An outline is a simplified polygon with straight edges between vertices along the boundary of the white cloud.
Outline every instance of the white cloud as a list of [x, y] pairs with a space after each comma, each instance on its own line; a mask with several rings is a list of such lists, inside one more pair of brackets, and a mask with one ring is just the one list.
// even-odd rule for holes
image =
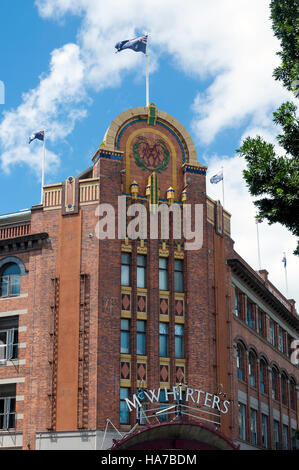
[[[53, 51], [51, 55], [50, 68], [48, 75], [43, 75], [37, 88], [30, 91], [23, 95], [23, 101], [17, 109], [3, 113], [4, 117], [0, 125], [0, 140], [2, 168], [7, 172], [13, 164], [26, 163], [38, 172], [41, 165], [40, 150], [40, 143], [35, 142], [28, 146], [28, 137], [34, 132], [46, 128], [46, 139], [52, 141], [58, 141], [68, 135], [73, 129], [76, 121], [86, 115], [86, 111], [80, 106], [80, 102], [86, 96], [83, 84], [84, 67], [80, 57], [80, 48], [74, 44], [67, 44], [61, 48]], [[59, 164], [59, 157], [52, 152], [48, 151], [47, 156], [48, 169]]]
[[[231, 223], [231, 234], [232, 238], [235, 242], [234, 248], [254, 270], [259, 270], [257, 239], [257, 228], [254, 220], [257, 210], [253, 203], [254, 198], [250, 197], [246, 185], [242, 176], [242, 172], [245, 167], [245, 160], [238, 156], [231, 158], [224, 156], [223, 157], [215, 155], [209, 162], [209, 168], [207, 178], [207, 194], [214, 199], [222, 201], [222, 182], [215, 184], [210, 184], [210, 177], [220, 170], [223, 165], [224, 171], [224, 188], [225, 208], [232, 214]], [[288, 298], [292, 298], [296, 300], [298, 309], [299, 304], [298, 281], [297, 270], [298, 272], [298, 257], [294, 256], [293, 252], [296, 247], [296, 238], [285, 228], [278, 224], [269, 225], [264, 220], [258, 227], [259, 233], [261, 260], [261, 267], [269, 272], [269, 280]], [[283, 255], [286, 251], [287, 261], [288, 296], [286, 292], [285, 273], [282, 261]]]

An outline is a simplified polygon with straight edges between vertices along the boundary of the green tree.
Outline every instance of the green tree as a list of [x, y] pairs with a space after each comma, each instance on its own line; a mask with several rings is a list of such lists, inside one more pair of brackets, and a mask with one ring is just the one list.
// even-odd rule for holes
[[[268, 143], [259, 136], [246, 138], [241, 147], [236, 151], [247, 161], [247, 169], [242, 173], [249, 188], [250, 193], [258, 198], [254, 203], [258, 209], [258, 217], [267, 220], [270, 224], [278, 222], [287, 227], [295, 236], [299, 237], [299, 123], [296, 114], [297, 107], [290, 101], [282, 104], [278, 110], [273, 113], [273, 121], [281, 129], [281, 133], [277, 136], [277, 141], [285, 152], [283, 156], [276, 155], [274, 144]], [[282, 60], [281, 65], [275, 69], [273, 74], [276, 80], [281, 80], [286, 88], [298, 95], [298, 80], [299, 65], [298, 42], [296, 36], [297, 0], [272, 0], [270, 5], [272, 22], [274, 33], [281, 41], [282, 51], [278, 52]], [[299, 255], [299, 241], [294, 253]]]

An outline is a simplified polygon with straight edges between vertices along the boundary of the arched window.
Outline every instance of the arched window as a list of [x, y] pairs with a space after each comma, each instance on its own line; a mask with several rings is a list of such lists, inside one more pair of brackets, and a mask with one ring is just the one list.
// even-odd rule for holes
[[262, 393], [266, 393], [268, 392], [267, 387], [267, 366], [266, 362], [262, 359], [261, 358], [260, 365], [260, 375], [259, 373], [260, 381], [260, 390]]
[[19, 265], [15, 263], [9, 263], [4, 265], [0, 273], [0, 296], [3, 297], [18, 295], [20, 294], [20, 281], [21, 271]]
[[243, 380], [245, 380], [245, 375], [244, 362], [245, 358], [244, 353], [245, 353], [244, 348], [241, 344], [238, 344], [237, 347], [237, 375], [238, 379]]
[[290, 381], [290, 405], [291, 409], [296, 410], [296, 384], [294, 380], [292, 378]]
[[277, 368], [273, 368], [272, 371], [272, 398], [275, 400], [279, 400], [279, 375], [277, 370], [275, 369]]
[[283, 375], [282, 373], [281, 380], [281, 389], [282, 399], [282, 403], [286, 406], [288, 405], [288, 401], [287, 384], [287, 378], [284, 373]]
[[255, 387], [256, 385], [256, 358], [254, 353], [250, 351], [249, 356], [249, 360], [248, 364], [249, 370], [249, 380], [250, 386]]

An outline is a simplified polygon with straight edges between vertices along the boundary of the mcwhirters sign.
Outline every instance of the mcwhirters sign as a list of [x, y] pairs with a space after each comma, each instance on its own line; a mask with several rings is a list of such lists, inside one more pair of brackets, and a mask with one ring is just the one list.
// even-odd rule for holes
[[[219, 395], [207, 392], [203, 390], [186, 387], [185, 391], [182, 390], [182, 384], [172, 387], [172, 391], [166, 388], [150, 389], [138, 389], [137, 393], [132, 395], [132, 399], [126, 398], [126, 404], [130, 412], [134, 409], [141, 412], [146, 420], [152, 417], [157, 418], [160, 414], [167, 415], [175, 413], [180, 416], [188, 416], [220, 425], [220, 418], [221, 414], [227, 414], [229, 409], [230, 401], [225, 399], [225, 395], [221, 391]], [[160, 399], [163, 392], [163, 400]], [[153, 407], [149, 408], [152, 403]]]

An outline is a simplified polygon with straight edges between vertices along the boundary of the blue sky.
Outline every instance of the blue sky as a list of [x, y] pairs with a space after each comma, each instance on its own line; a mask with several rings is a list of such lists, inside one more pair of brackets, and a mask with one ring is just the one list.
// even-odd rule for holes
[[[150, 100], [179, 120], [189, 131], [196, 145], [199, 160], [209, 166], [209, 177], [224, 166], [226, 207], [233, 216], [233, 237], [242, 256], [255, 268], [257, 263], [254, 216], [255, 210], [241, 175], [245, 163], [234, 154], [244, 135], [262, 135], [274, 143], [276, 131], [272, 123], [272, 113], [288, 96], [283, 87], [272, 78], [273, 68], [279, 63], [275, 53], [279, 48], [279, 43], [273, 36], [269, 19], [269, 2], [257, 0], [214, 0], [213, 4], [204, 0], [188, 0], [183, 4], [178, 0], [151, 1], [123, 0], [2, 0], [0, 6], [0, 47], [1, 55], [0, 78], [5, 84], [5, 103], [0, 105], [0, 214], [16, 211], [39, 203], [42, 143], [37, 140], [28, 145], [29, 134], [45, 126], [47, 130], [47, 161], [46, 184], [64, 180], [90, 166], [90, 158], [98, 147], [110, 122], [127, 108], [145, 105], [144, 55], [129, 50], [114, 54], [115, 42], [150, 31]], [[281, 258], [282, 251], [287, 251], [290, 273], [296, 269], [296, 260], [291, 254], [296, 242], [284, 228], [264, 224], [260, 228], [263, 267], [272, 273], [272, 279], [283, 291], [284, 285]], [[221, 199], [221, 185], [207, 184], [210, 196]], [[290, 293], [294, 298], [297, 294], [297, 288], [290, 279]], [[278, 238], [281, 242], [279, 247], [273, 242]]]

